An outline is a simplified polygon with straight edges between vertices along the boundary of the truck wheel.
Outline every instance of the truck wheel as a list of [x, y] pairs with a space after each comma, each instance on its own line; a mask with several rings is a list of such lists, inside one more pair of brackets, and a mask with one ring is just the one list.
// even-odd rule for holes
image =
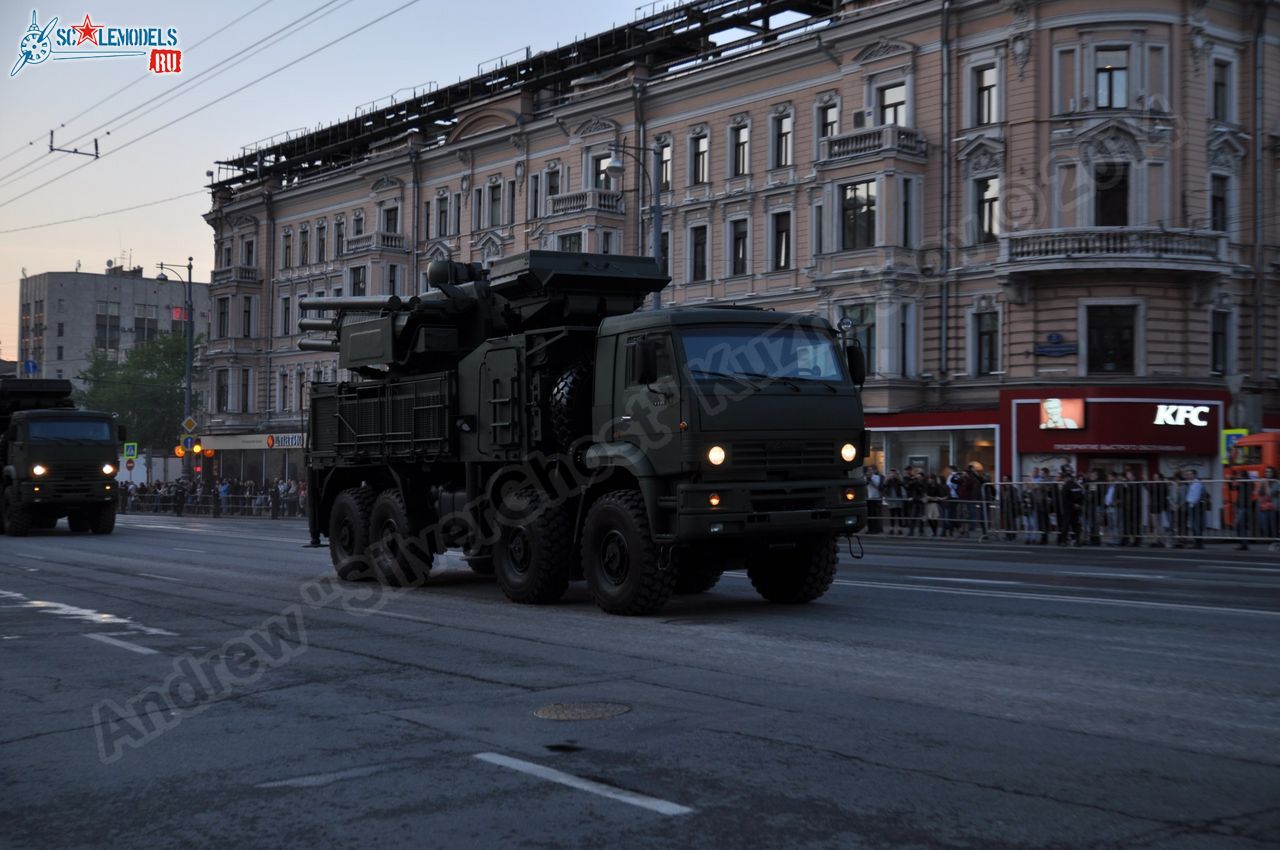
[[549, 405], [551, 431], [557, 448], [566, 452], [577, 440], [591, 431], [592, 368], [589, 361], [577, 361], [570, 366], [557, 380], [550, 394]]
[[640, 615], [653, 613], [662, 608], [673, 591], [676, 577], [675, 570], [662, 568], [651, 532], [642, 495], [637, 490], [620, 490], [605, 494], [593, 504], [588, 513], [583, 533], [582, 554], [588, 588], [597, 605], [609, 614]]
[[91, 524], [88, 517], [82, 512], [77, 511], [68, 515], [68, 526], [70, 531], [74, 533], [85, 533], [90, 531]]
[[722, 558], [707, 547], [690, 546], [678, 553], [676, 561], [676, 576], [674, 590], [675, 594], [697, 594], [711, 590], [719, 581], [724, 571]]
[[466, 564], [475, 574], [483, 576], [493, 576], [495, 571], [494, 559], [492, 555], [469, 555], [464, 558]]
[[374, 574], [381, 583], [393, 587], [417, 587], [425, 583], [432, 567], [432, 556], [430, 551], [417, 536], [424, 524], [411, 521], [402, 494], [397, 488], [391, 488], [378, 495], [370, 511], [369, 556]]
[[810, 602], [820, 597], [830, 588], [836, 572], [837, 548], [836, 539], [826, 537], [798, 541], [794, 549], [781, 551], [764, 549], [760, 554], [748, 557], [748, 574], [753, 586], [762, 597], [771, 602], [789, 604]]
[[114, 530], [116, 518], [116, 508], [113, 502], [101, 506], [91, 515], [90, 524], [90, 531], [96, 535], [103, 535], [110, 534]]
[[13, 537], [24, 537], [28, 535], [32, 526], [32, 517], [28, 510], [10, 500], [9, 493], [5, 492], [2, 506], [5, 519], [6, 533]]
[[541, 494], [536, 489], [526, 488], [515, 493], [508, 505], [522, 511], [519, 516], [501, 522], [499, 541], [494, 549], [493, 562], [497, 581], [504, 594], [512, 601], [529, 604], [546, 604], [558, 601], [567, 588], [571, 571], [572, 539], [570, 515], [563, 504], [544, 504]]
[[331, 511], [328, 532], [331, 560], [340, 579], [347, 581], [368, 581], [375, 578], [364, 558], [368, 545], [369, 519], [374, 496], [371, 490], [366, 487], [344, 489], [336, 498]]

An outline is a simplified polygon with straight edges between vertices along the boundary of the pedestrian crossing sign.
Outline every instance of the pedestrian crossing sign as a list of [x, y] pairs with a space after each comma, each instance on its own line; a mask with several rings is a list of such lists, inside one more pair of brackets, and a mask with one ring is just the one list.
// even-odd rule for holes
[[138, 442], [127, 442], [123, 444], [123, 456], [127, 459], [136, 459], [138, 456]]

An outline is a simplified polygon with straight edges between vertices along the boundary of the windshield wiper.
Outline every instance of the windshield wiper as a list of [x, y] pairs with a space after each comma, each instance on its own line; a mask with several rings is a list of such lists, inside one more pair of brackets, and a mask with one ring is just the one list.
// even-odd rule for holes
[[738, 372], [737, 375], [769, 381], [780, 381], [785, 383], [790, 387], [798, 392], [802, 391], [800, 387], [793, 379], [780, 375], [770, 375], [761, 373], [747, 372]]
[[688, 371], [692, 374], [697, 374], [714, 377], [730, 378], [754, 389], [760, 389], [757, 385], [745, 379], [741, 374], [731, 373], [695, 368], [689, 368]]

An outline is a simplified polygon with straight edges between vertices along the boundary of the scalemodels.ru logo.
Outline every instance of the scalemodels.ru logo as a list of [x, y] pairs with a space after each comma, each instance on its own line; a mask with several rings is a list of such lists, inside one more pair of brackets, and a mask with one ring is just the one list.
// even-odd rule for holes
[[38, 13], [33, 9], [30, 25], [18, 44], [19, 57], [9, 73], [12, 78], [29, 65], [38, 65], [46, 61], [139, 57], [148, 56], [148, 70], [157, 73], [180, 73], [182, 53], [178, 48], [178, 29], [171, 27], [119, 27], [95, 23], [87, 13], [80, 25], [57, 28], [59, 18], [55, 16], [42, 25], [38, 22]]

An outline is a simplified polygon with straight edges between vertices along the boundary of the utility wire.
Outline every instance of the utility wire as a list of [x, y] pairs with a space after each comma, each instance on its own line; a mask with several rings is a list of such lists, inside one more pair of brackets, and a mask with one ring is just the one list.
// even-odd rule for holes
[[4, 230], [0, 230], [0, 235], [27, 231], [62, 225], [86, 220], [99, 218], [140, 209], [194, 196], [204, 194], [206, 190], [202, 188], [198, 190], [132, 206], [85, 215], [74, 218]]
[[[339, 43], [416, 4], [422, 0], [409, 0], [399, 6], [332, 40], [262, 75], [257, 78], [210, 101], [163, 125], [154, 132], [158, 132], [215, 105], [244, 90], [295, 66], [300, 63]], [[90, 160], [85, 163], [20, 194], [12, 197], [0, 203], [1, 209], [17, 201], [29, 199], [31, 192], [37, 191], [61, 180], [98, 161]], [[135, 138], [108, 152], [103, 154], [101, 158], [117, 153], [140, 141], [152, 138], [150, 133]]]
[[[68, 119], [59, 123], [58, 128], [65, 128], [67, 124], [80, 118], [112, 100], [125, 91], [145, 80], [152, 78], [153, 74], [147, 73], [135, 79]], [[275, 0], [263, 0], [259, 5], [242, 14], [184, 50], [185, 53], [193, 52], [201, 46], [242, 20], [260, 10]], [[43, 139], [41, 135], [7, 153], [0, 156], [0, 161], [4, 161]], [[76, 140], [83, 137], [82, 133]]]

